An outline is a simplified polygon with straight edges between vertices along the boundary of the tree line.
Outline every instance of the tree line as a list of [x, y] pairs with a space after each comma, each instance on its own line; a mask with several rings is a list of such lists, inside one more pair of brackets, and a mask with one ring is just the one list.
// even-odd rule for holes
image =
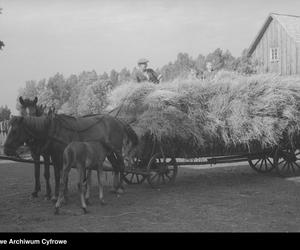
[[[60, 112], [76, 116], [85, 115], [92, 113], [100, 113], [107, 105], [107, 96], [110, 91], [117, 86], [125, 82], [133, 80], [137, 69], [135, 68], [131, 70], [124, 68], [119, 72], [113, 69], [109, 74], [106, 72], [99, 74], [94, 70], [90, 71], [84, 71], [77, 75], [73, 74], [66, 78], [62, 73], [58, 73], [48, 79], [42, 79], [38, 81], [32, 80], [26, 82], [24, 88], [19, 89], [19, 96], [33, 99], [36, 95], [39, 99], [39, 103], [54, 108]], [[160, 68], [154, 69], [163, 76], [163, 81], [171, 81], [178, 78], [187, 78], [191, 72], [197, 72], [198, 77], [202, 75], [205, 71], [207, 62], [211, 62], [214, 70], [217, 71], [221, 69], [236, 71], [243, 74], [251, 74], [255, 73], [255, 65], [246, 55], [247, 51], [245, 49], [241, 56], [236, 59], [228, 50], [224, 52], [219, 48], [206, 56], [200, 55], [194, 59], [187, 53], [179, 53], [175, 61], [167, 64]], [[19, 109], [19, 104], [17, 100], [17, 109]]]

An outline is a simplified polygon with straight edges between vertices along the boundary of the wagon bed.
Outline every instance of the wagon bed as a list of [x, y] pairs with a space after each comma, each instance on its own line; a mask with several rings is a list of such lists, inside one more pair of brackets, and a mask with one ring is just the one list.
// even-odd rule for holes
[[[174, 147], [171, 151], [169, 147], [164, 147], [159, 143], [148, 138], [143, 138], [143, 142], [144, 148], [141, 150], [140, 155], [135, 158], [134, 164], [128, 167], [125, 172], [124, 177], [125, 182], [129, 184], [139, 184], [147, 180], [152, 187], [157, 187], [165, 184], [174, 182], [178, 171], [178, 166], [194, 165], [195, 166], [220, 164], [227, 163], [248, 162], [251, 168], [260, 173], [268, 173], [272, 171], [276, 171], [281, 176], [285, 177], [298, 175], [300, 172], [300, 152], [297, 147], [292, 147], [289, 143], [267, 148], [261, 148], [258, 143], [249, 149], [243, 145], [239, 145], [233, 148], [217, 147], [219, 149], [214, 151], [212, 148], [203, 149], [197, 148], [190, 153], [185, 150], [184, 156], [177, 153], [183, 145], [173, 145]], [[178, 161], [179, 158], [184, 160]]]

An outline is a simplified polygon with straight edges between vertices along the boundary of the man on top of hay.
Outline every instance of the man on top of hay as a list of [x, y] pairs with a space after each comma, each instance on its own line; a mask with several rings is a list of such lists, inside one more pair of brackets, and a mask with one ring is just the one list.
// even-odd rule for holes
[[211, 62], [207, 62], [206, 65], [206, 72], [205, 70], [202, 76], [202, 79], [210, 79], [214, 78], [215, 74], [215, 71], [214, 70]]
[[157, 74], [153, 69], [149, 68], [147, 68], [149, 60], [143, 58], [139, 60], [138, 61], [138, 70], [136, 73], [135, 77], [137, 82], [140, 82], [149, 81], [154, 83], [157, 84], [160, 82], [162, 76]]

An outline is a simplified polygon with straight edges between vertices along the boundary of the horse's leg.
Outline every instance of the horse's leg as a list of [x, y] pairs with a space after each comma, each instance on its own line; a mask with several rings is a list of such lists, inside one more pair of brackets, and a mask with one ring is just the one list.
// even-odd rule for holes
[[118, 185], [117, 186], [115, 185], [116, 192], [119, 194], [120, 194], [124, 193], [123, 180], [123, 174], [125, 166], [124, 164], [124, 160], [122, 154], [116, 150], [114, 160], [115, 158], [115, 164], [117, 169], [114, 174], [115, 174], [114, 178], [114, 182], [118, 181]]
[[83, 164], [77, 163], [77, 168], [79, 176], [79, 189], [81, 204], [82, 208], [85, 214], [86, 212], [87, 214], [87, 206], [85, 201], [86, 183], [86, 179], [85, 181], [86, 175], [85, 170]]
[[97, 170], [98, 183], [99, 191], [99, 197], [101, 205], [105, 205], [106, 204], [104, 200], [103, 189], [103, 182], [102, 184], [103, 176], [103, 167], [102, 163], [99, 163]]
[[35, 186], [34, 190], [32, 194], [33, 199], [34, 198], [38, 197], [38, 193], [41, 189], [40, 178], [40, 163], [39, 165], [40, 156], [34, 153], [31, 154], [31, 155], [34, 161], [35, 161], [34, 166], [34, 172], [35, 182]]
[[57, 200], [58, 194], [59, 196], [60, 179], [60, 173], [62, 169], [62, 160], [59, 154], [58, 156], [54, 157], [53, 161], [54, 167], [55, 183], [55, 193], [53, 197], [52, 198], [53, 201]]
[[50, 176], [50, 156], [48, 154], [44, 154], [43, 156], [44, 160], [44, 176], [46, 183], [46, 196], [45, 196], [47, 200], [50, 200], [51, 198], [51, 193]]
[[[124, 190], [123, 182], [123, 178], [125, 166], [124, 163], [124, 159], [122, 155], [122, 153], [117, 151], [116, 153], [116, 157], [118, 162], [119, 174], [119, 180], [120, 180], [119, 184], [119, 188]], [[123, 192], [121, 191], [120, 191], [118, 192]]]
[[71, 170], [71, 164], [69, 163], [67, 163], [63, 168], [61, 171], [61, 180], [58, 198], [55, 207], [55, 214], [57, 214], [59, 213], [59, 209], [61, 206], [61, 205], [65, 198], [66, 190], [66, 184], [70, 170]]
[[90, 205], [90, 200], [89, 202], [91, 187], [92, 183], [91, 176], [92, 171], [93, 170], [89, 169], [87, 171], [87, 188], [85, 196], [85, 200], [87, 205]]
[[119, 180], [118, 176], [119, 178], [118, 166], [118, 162], [114, 154], [115, 153], [110, 153], [112, 154], [107, 155], [107, 157], [111, 164], [113, 169], [113, 183], [112, 192], [117, 192], [117, 191], [119, 187]]

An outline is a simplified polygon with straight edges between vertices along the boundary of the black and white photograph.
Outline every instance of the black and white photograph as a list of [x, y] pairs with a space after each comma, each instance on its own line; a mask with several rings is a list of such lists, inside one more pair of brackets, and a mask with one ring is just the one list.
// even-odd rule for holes
[[[0, 0], [0, 233], [98, 233], [115, 232], [119, 233], [190, 232], [239, 233], [300, 232], [300, 0], [64, 0]], [[0, 235], [0, 245], [68, 245], [62, 235], [58, 238], [11, 237]]]

